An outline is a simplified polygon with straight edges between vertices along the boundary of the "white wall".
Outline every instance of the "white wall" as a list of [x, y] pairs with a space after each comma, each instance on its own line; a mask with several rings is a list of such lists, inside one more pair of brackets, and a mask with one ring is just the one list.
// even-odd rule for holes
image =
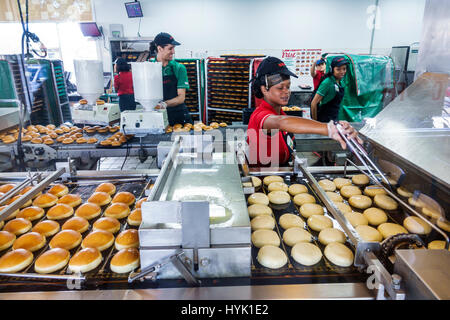
[[[375, 4], [375, 0], [277, 0], [141, 0], [144, 17], [141, 21], [140, 35], [152, 37], [162, 30], [171, 34], [183, 45], [176, 48], [176, 58], [214, 56], [226, 53], [261, 53], [279, 56], [283, 48], [320, 48], [326, 51], [343, 51], [351, 53], [369, 53], [371, 31], [367, 26], [370, 16], [367, 12], [368, 7]], [[375, 33], [373, 48], [373, 53], [389, 54], [391, 46], [400, 45], [407, 45], [420, 40], [425, 0], [379, 0], [380, 12], [379, 28]], [[93, 0], [96, 21], [109, 34], [109, 24], [123, 24], [125, 37], [137, 37], [139, 18], [131, 19], [127, 18], [123, 0]], [[108, 52], [102, 49], [105, 63], [105, 69], [109, 69], [110, 57]]]

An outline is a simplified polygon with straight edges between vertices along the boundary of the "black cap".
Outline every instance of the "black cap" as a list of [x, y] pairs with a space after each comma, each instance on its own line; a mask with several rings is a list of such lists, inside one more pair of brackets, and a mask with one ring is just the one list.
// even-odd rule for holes
[[347, 59], [343, 56], [338, 56], [333, 58], [331, 64], [331, 68], [338, 67], [349, 63]]
[[292, 76], [296, 78], [298, 78], [298, 76], [296, 75], [287, 68], [284, 62], [279, 59], [275, 57], [270, 57], [270, 56], [266, 58], [265, 58], [258, 67], [255, 77], [255, 79], [265, 75], [278, 74], [283, 74], [288, 76]]
[[181, 44], [175, 40], [171, 35], [167, 33], [162, 32], [158, 34], [154, 39], [155, 44], [159, 46], [164, 46], [170, 44], [176, 46]]

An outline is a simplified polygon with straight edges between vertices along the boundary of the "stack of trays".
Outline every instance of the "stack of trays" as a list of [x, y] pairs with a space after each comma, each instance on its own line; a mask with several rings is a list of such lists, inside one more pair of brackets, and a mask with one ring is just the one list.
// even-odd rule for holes
[[190, 89], [186, 91], [185, 103], [190, 113], [193, 120], [196, 121], [200, 120], [200, 109], [201, 111], [200, 104], [201, 99], [199, 96], [198, 70], [198, 60], [181, 59], [176, 61], [182, 64], [186, 67]]
[[252, 60], [247, 58], [242, 58], [238, 59], [232, 58], [228, 59], [218, 58], [210, 58], [207, 63], [208, 94], [207, 98], [208, 106], [208, 121], [226, 122], [230, 124], [233, 121], [242, 121], [242, 110], [249, 107], [251, 103], [249, 100], [249, 81], [251, 77], [250, 72]]

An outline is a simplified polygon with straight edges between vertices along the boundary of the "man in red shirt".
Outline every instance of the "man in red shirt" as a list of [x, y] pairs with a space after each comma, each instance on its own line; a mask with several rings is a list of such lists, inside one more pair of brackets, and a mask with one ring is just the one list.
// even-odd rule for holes
[[117, 58], [114, 68], [114, 73], [119, 73], [114, 76], [114, 87], [119, 97], [119, 103], [120, 111], [131, 110], [136, 110], [136, 104], [134, 96], [132, 73], [130, 72], [131, 66], [122, 58]]
[[[255, 166], [270, 166], [274, 167], [286, 165], [293, 158], [294, 144], [294, 133], [302, 133], [319, 134], [327, 136], [339, 142], [344, 150], [347, 146], [338, 133], [336, 127], [332, 121], [328, 123], [321, 123], [316, 121], [293, 116], [288, 116], [280, 109], [288, 103], [290, 95], [290, 76], [297, 77], [286, 66], [280, 59], [273, 57], [268, 57], [261, 62], [258, 68], [255, 76], [252, 80], [252, 90], [257, 98], [264, 99], [252, 114], [249, 121], [247, 132], [247, 141], [249, 145], [249, 152], [248, 156], [249, 164]], [[351, 138], [355, 137], [361, 142], [357, 135], [357, 131], [345, 121], [339, 121], [344, 129], [345, 134]]]

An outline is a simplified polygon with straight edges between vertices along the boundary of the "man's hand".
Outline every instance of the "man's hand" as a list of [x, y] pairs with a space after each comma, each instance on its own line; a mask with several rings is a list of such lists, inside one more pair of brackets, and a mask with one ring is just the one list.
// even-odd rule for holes
[[167, 103], [163, 101], [161, 101], [158, 103], [159, 104], [155, 106], [155, 110], [162, 110], [167, 108]]

